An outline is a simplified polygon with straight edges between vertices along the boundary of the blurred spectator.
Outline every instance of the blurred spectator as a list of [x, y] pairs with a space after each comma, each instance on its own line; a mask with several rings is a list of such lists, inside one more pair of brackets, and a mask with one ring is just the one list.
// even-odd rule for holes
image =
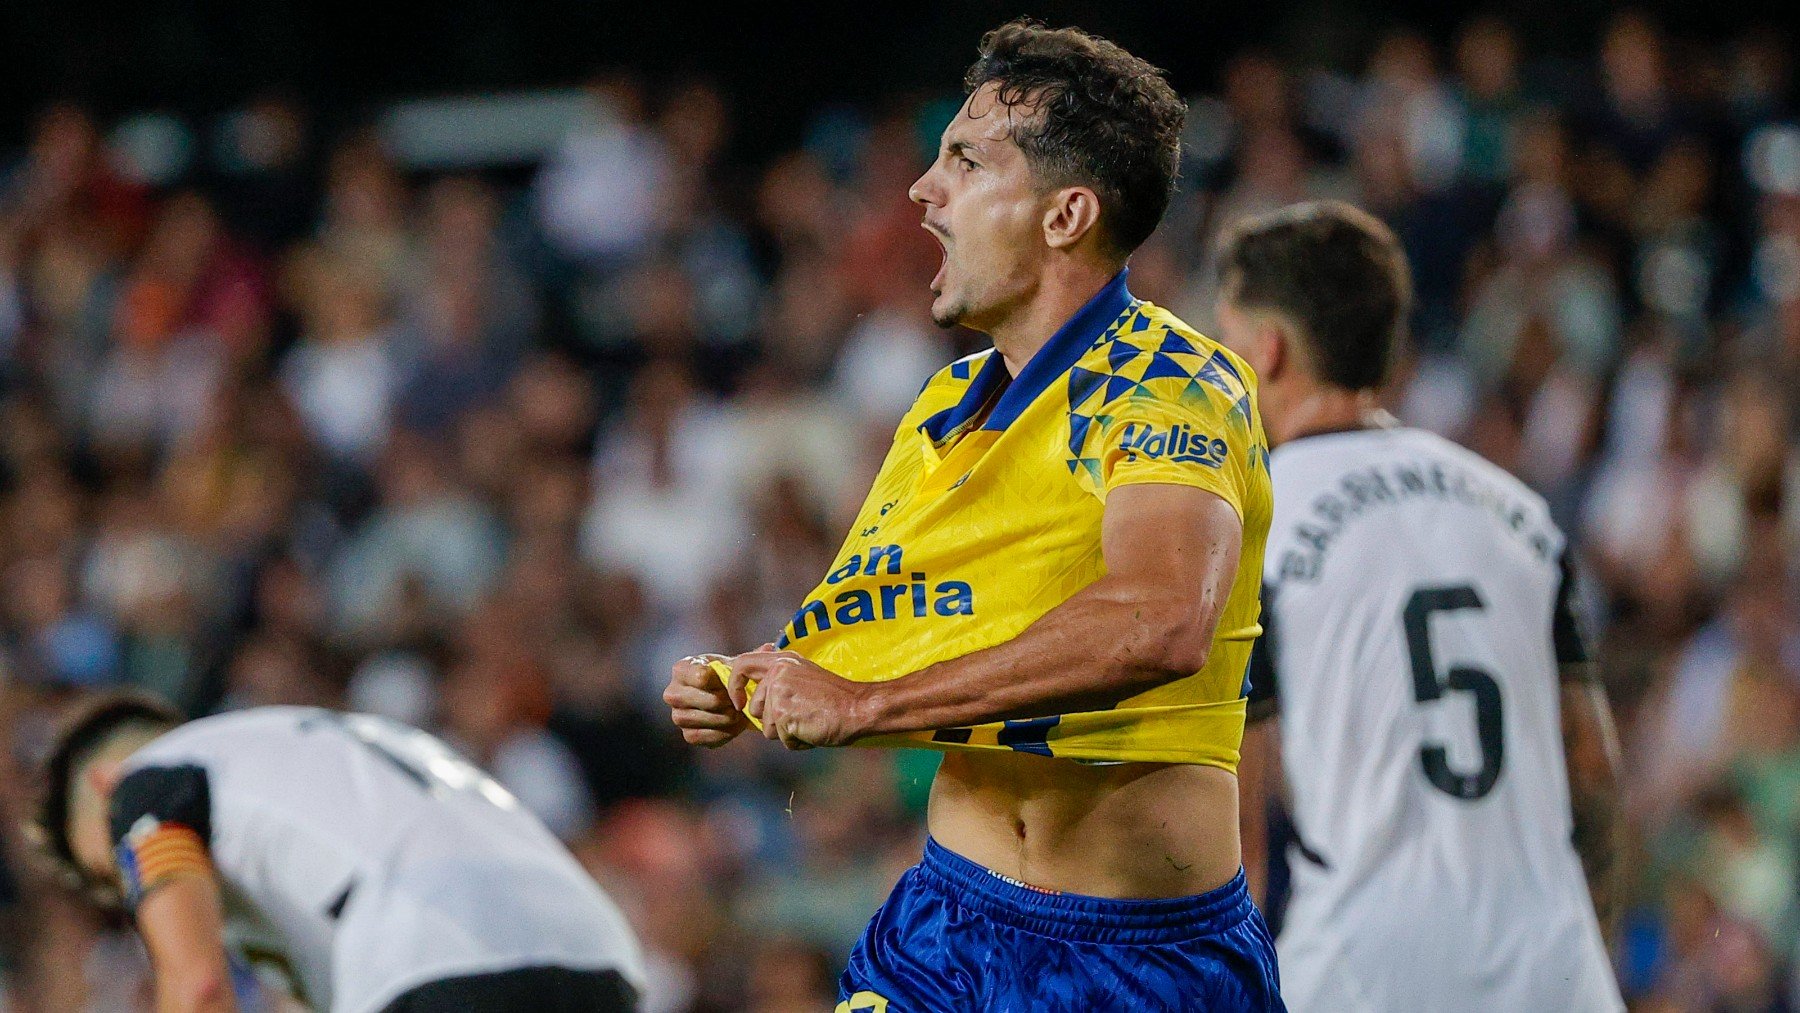
[[45, 110], [35, 124], [25, 157], [8, 182], [7, 203], [19, 209], [28, 227], [53, 230], [75, 224], [95, 230], [107, 254], [121, 254], [139, 239], [149, 217], [149, 194], [119, 171], [102, 145], [98, 130], [88, 110], [72, 103], [60, 103]]
[[775, 934], [796, 938], [828, 951], [837, 967], [848, 957], [847, 942], [853, 942], [901, 870], [887, 866], [883, 852], [869, 845], [894, 832], [883, 824], [892, 822], [898, 809], [893, 793], [892, 776], [881, 755], [852, 754], [804, 787], [788, 804], [793, 816], [796, 846], [792, 862], [754, 868], [743, 896], [744, 918], [750, 930], [760, 936]]
[[[1445, 188], [1461, 173], [1467, 129], [1462, 110], [1436, 68], [1436, 55], [1428, 42], [1416, 35], [1400, 31], [1383, 40], [1371, 59], [1359, 129], [1366, 132], [1390, 134], [1400, 139], [1411, 179], [1422, 191], [1431, 192]], [[1507, 81], [1498, 82], [1503, 98]], [[1496, 43], [1488, 41], [1480, 44], [1492, 48]]]
[[942, 333], [929, 322], [928, 289], [915, 285], [911, 291], [896, 292], [859, 318], [850, 330], [833, 371], [832, 385], [845, 410], [859, 415], [885, 438], [910, 405], [914, 395], [937, 370], [954, 357]]
[[[1238, 153], [1238, 174], [1232, 185], [1210, 198], [1206, 218], [1208, 236], [1243, 216], [1264, 213], [1298, 201], [1353, 197], [1344, 174], [1334, 169], [1312, 163], [1300, 136], [1291, 126], [1275, 124], [1244, 135]], [[1187, 320], [1202, 328], [1211, 322], [1216, 293], [1217, 270], [1212, 243], [1202, 243], [1198, 266], [1174, 307]]]
[[745, 521], [732, 493], [736, 470], [754, 463], [743, 456], [731, 418], [706, 402], [694, 391], [691, 376], [677, 364], [664, 360], [647, 367], [633, 388], [630, 406], [614, 437], [601, 447], [596, 460], [595, 498], [584, 523], [583, 550], [589, 561], [603, 568], [624, 570], [642, 580], [656, 607], [672, 616], [692, 616], [697, 610], [714, 568], [743, 551]]
[[295, 99], [275, 92], [258, 97], [223, 120], [214, 141], [214, 157], [220, 177], [215, 187], [223, 214], [231, 223], [233, 231], [263, 251], [271, 252], [301, 237], [309, 227], [318, 197], [312, 146], [312, 123], [306, 110]]
[[407, 228], [410, 193], [375, 136], [361, 133], [343, 142], [333, 154], [327, 172], [321, 219], [312, 249], [301, 251], [334, 262], [346, 276], [354, 279], [382, 303], [396, 298], [416, 275], [417, 241]]
[[[1577, 207], [1565, 188], [1567, 143], [1562, 127], [1552, 120], [1540, 119], [1528, 125], [1521, 137], [1517, 173], [1510, 193], [1498, 211], [1493, 263], [1487, 276], [1478, 283], [1459, 344], [1479, 375], [1504, 376], [1527, 355], [1543, 356], [1588, 376], [1599, 376], [1618, 349], [1622, 323], [1615, 286], [1604, 266], [1586, 255], [1577, 244]], [[1527, 332], [1540, 327], [1550, 347], [1522, 347]]]
[[1465, 124], [1462, 133], [1461, 171], [1480, 183], [1501, 183], [1509, 177], [1515, 155], [1519, 122], [1525, 106], [1520, 70], [1519, 42], [1509, 23], [1485, 16], [1464, 27], [1456, 43], [1455, 57]]
[[432, 445], [409, 435], [389, 447], [380, 470], [378, 506], [346, 540], [329, 573], [335, 626], [339, 634], [382, 642], [382, 635], [392, 631], [394, 619], [408, 614], [402, 598], [422, 595], [424, 607], [438, 620], [469, 612], [498, 578], [503, 549], [500, 531], [488, 510], [453, 483]]
[[761, 942], [754, 950], [748, 964], [750, 971], [744, 1008], [755, 1013], [808, 1013], [831, 1006], [837, 995], [838, 964], [829, 952], [786, 937]]
[[254, 639], [245, 643], [231, 662], [225, 704], [232, 708], [275, 705], [298, 706], [340, 706], [339, 695], [318, 667], [305, 646], [297, 641], [270, 637]]
[[585, 830], [593, 817], [592, 802], [575, 760], [566, 747], [544, 728], [552, 713], [548, 680], [534, 652], [516, 639], [510, 628], [517, 616], [497, 606], [474, 616], [460, 646], [459, 659], [447, 674], [443, 699], [443, 725], [446, 738], [486, 769], [561, 838], [572, 839]]
[[400, 376], [383, 295], [346, 263], [318, 264], [307, 281], [308, 299], [303, 334], [283, 363], [283, 379], [314, 441], [344, 463], [365, 466], [378, 455], [387, 437], [391, 406]]
[[538, 315], [535, 291], [499, 236], [500, 212], [496, 195], [478, 180], [450, 178], [432, 185], [426, 193], [422, 276], [401, 311], [401, 323], [395, 341], [397, 420], [407, 429], [438, 434], [473, 407], [491, 400], [502, 390], [530, 346]]
[[1605, 33], [1600, 50], [1602, 98], [1592, 126], [1595, 144], [1610, 157], [1616, 157], [1636, 175], [1644, 173], [1664, 147], [1678, 135], [1684, 125], [1669, 83], [1666, 44], [1659, 28], [1642, 12], [1629, 11], [1618, 14]]
[[1645, 717], [1643, 750], [1634, 767], [1637, 804], [1648, 817], [1666, 817], [1722, 773], [1735, 759], [1746, 756], [1747, 742], [1770, 718], [1785, 726], [1794, 718], [1788, 697], [1800, 686], [1800, 631], [1785, 577], [1765, 563], [1731, 593], [1724, 615], [1703, 627], [1680, 654], [1655, 705]]
[[118, 679], [120, 662], [116, 632], [97, 615], [80, 609], [65, 564], [55, 559], [37, 558], [16, 561], [7, 569], [7, 624], [17, 632], [16, 656], [26, 679], [39, 684], [98, 688]]
[[647, 128], [647, 105], [639, 83], [622, 76], [606, 76], [589, 84], [590, 105], [585, 123], [567, 137], [545, 165], [537, 182], [537, 213], [546, 237], [559, 253], [572, 259], [613, 264], [642, 250], [655, 236], [659, 215], [665, 212], [670, 170], [668, 150], [659, 136]]

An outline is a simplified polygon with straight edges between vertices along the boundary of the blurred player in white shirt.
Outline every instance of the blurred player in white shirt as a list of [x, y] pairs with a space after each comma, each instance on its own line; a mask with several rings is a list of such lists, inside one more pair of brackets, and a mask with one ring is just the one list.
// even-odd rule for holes
[[51, 752], [40, 828], [46, 849], [96, 901], [116, 900], [131, 911], [149, 952], [160, 1011], [235, 1010], [228, 951], [267, 974], [278, 974], [291, 994], [314, 1009], [359, 1013], [486, 1013], [631, 1010], [644, 983], [643, 954], [622, 914], [548, 830], [501, 787], [428, 734], [387, 719], [299, 707], [256, 708], [186, 723], [147, 699], [118, 695], [98, 699], [69, 721]]
[[1267, 793], [1284, 789], [1295, 830], [1289, 907], [1278, 943], [1285, 999], [1294, 1011], [1607, 1011], [1623, 1009], [1601, 928], [1611, 920], [1617, 819], [1616, 744], [1610, 713], [1573, 610], [1567, 544], [1538, 495], [1501, 469], [1434, 434], [1400, 426], [1376, 404], [1411, 298], [1405, 258], [1387, 227], [1348, 205], [1316, 202], [1246, 220], [1228, 233], [1221, 252], [1220, 337], [1257, 371], [1272, 453], [1275, 511], [1265, 563], [1264, 628], [1250, 670], [1251, 721], [1241, 768], [1247, 868], [1261, 872]]

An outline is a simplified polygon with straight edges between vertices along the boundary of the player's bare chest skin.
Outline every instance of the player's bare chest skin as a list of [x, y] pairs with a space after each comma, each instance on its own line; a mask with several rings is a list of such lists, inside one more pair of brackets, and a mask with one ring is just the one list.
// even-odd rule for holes
[[1215, 767], [1141, 763], [1092, 766], [1030, 755], [952, 754], [946, 756], [933, 785], [929, 818], [931, 833], [940, 843], [1002, 875], [1037, 888], [1114, 897], [1171, 897], [1203, 892], [1231, 879], [1241, 862], [1236, 834], [1235, 777]]

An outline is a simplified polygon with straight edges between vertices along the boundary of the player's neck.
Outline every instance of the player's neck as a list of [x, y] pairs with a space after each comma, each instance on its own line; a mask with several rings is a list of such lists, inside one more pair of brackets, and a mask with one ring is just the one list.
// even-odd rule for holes
[[1016, 377], [1037, 352], [1118, 273], [1119, 267], [1070, 261], [1050, 268], [1034, 291], [1001, 321], [985, 329], [1012, 375]]
[[1267, 433], [1272, 444], [1277, 445], [1308, 436], [1364, 429], [1392, 428], [1399, 423], [1382, 408], [1373, 391], [1349, 391], [1336, 388], [1319, 388], [1305, 395], [1292, 409], [1281, 414], [1281, 418], [1266, 418]]

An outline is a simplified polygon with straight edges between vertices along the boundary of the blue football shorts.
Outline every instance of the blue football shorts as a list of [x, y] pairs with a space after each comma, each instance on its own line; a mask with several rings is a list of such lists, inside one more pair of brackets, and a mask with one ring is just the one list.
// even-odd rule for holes
[[1039, 890], [1010, 880], [928, 840], [922, 862], [906, 872], [861, 937], [840, 980], [838, 1013], [926, 1013], [981, 1010], [996, 1013], [1091, 1013], [1110, 1010], [1229, 1013], [1282, 1011], [1275, 949], [1263, 918], [1250, 899], [1242, 871], [1229, 883], [1201, 895], [1167, 899], [1119, 900]]

